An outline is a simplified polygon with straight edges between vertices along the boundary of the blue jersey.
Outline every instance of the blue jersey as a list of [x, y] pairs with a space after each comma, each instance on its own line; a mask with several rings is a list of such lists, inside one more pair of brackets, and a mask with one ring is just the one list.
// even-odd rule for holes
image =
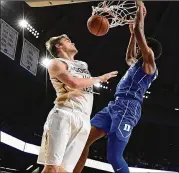
[[156, 67], [156, 70], [153, 75], [152, 73], [151, 75], [145, 73], [142, 66], [142, 62], [140, 59], [139, 61], [134, 64], [134, 65], [130, 67], [126, 73], [122, 78], [118, 84], [116, 90], [115, 97], [123, 99], [134, 99], [140, 101], [142, 104], [143, 100], [143, 97], [145, 93], [150, 86], [153, 80], [158, 76], [158, 71]]

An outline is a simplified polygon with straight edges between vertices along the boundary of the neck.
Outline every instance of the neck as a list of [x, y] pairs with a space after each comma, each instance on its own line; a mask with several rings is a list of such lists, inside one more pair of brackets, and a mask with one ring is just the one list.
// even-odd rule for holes
[[60, 53], [59, 52], [58, 57], [62, 57], [66, 59], [73, 60], [74, 60], [74, 58], [75, 54], [73, 53], [67, 53], [69, 54], [65, 53]]

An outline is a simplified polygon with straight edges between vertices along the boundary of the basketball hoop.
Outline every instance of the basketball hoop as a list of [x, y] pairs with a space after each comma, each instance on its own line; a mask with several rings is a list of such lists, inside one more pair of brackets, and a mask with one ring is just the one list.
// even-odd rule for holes
[[96, 7], [92, 6], [92, 15], [102, 15], [106, 17], [109, 21], [110, 25], [110, 28], [116, 27], [118, 26], [122, 26], [131, 23], [133, 23], [136, 13], [137, 9], [136, 3], [135, 1], [131, 1], [125, 0], [127, 1], [123, 1], [107, 0], [109, 1], [100, 2]]

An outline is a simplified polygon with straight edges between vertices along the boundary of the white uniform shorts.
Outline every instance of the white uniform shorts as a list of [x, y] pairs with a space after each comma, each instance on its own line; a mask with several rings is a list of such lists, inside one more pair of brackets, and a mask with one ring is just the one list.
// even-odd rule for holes
[[45, 123], [44, 128], [40, 150], [37, 162], [38, 164], [49, 165], [62, 166], [65, 170], [69, 172], [73, 172], [73, 170], [75, 167], [81, 155], [88, 138], [90, 131], [91, 127], [90, 122], [90, 116], [86, 114], [75, 108], [73, 109], [71, 108], [55, 106], [50, 112]]

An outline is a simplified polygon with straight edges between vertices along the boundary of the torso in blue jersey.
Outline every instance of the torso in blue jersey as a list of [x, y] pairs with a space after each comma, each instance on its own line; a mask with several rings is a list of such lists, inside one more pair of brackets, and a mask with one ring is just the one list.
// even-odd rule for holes
[[142, 104], [143, 100], [143, 97], [145, 93], [150, 86], [154, 79], [158, 76], [158, 72], [157, 67], [155, 73], [151, 75], [145, 73], [142, 66], [142, 60], [141, 60], [137, 62], [132, 66], [130, 67], [126, 73], [122, 78], [118, 84], [116, 90], [115, 97], [123, 99], [134, 99], [140, 101]]

